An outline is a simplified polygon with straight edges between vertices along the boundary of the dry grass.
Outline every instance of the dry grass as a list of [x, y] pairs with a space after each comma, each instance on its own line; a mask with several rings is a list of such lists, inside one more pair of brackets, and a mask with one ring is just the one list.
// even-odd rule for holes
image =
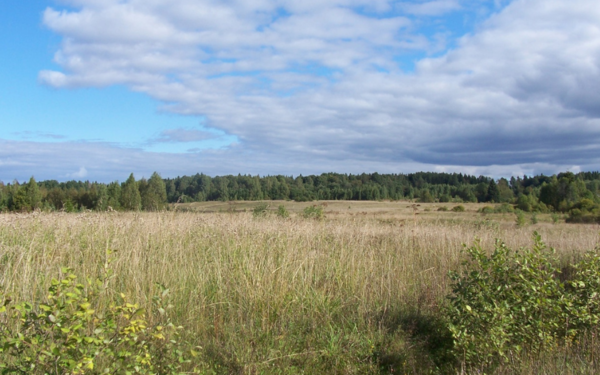
[[[462, 246], [479, 238], [485, 247], [492, 248], [495, 238], [502, 238], [511, 247], [529, 246], [533, 229], [566, 260], [595, 247], [598, 242], [598, 226], [551, 224], [549, 217], [540, 216], [541, 223], [517, 229], [513, 215], [481, 215], [473, 213], [481, 206], [466, 205], [467, 213], [438, 212], [437, 207], [450, 204], [423, 204], [414, 210], [409, 202], [327, 202], [325, 221], [307, 220], [295, 215], [285, 220], [272, 215], [265, 218], [253, 218], [250, 210], [257, 202], [187, 205], [196, 212], [0, 215], [0, 285], [20, 299], [34, 300], [42, 298], [51, 278], [64, 266], [72, 267], [80, 277], [96, 276], [100, 272], [106, 248], [118, 251], [113, 266], [116, 275], [115, 288], [143, 304], [148, 304], [158, 282], [171, 287], [177, 322], [185, 326], [187, 339], [203, 347], [203, 357], [217, 373], [372, 373], [379, 371], [421, 372], [434, 367], [424, 347], [426, 339], [415, 334], [420, 316], [432, 315], [448, 291], [447, 272], [460, 264]], [[300, 212], [309, 203], [271, 202], [274, 209], [282, 203], [292, 212]]]

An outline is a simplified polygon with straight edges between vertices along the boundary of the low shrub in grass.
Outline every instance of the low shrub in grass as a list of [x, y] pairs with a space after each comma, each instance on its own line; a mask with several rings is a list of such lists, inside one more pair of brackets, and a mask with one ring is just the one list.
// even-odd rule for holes
[[523, 211], [519, 209], [518, 208], [515, 212], [515, 221], [517, 226], [522, 227], [526, 225], [527, 223], [527, 221], [525, 215]]
[[254, 217], [263, 217], [267, 216], [268, 212], [268, 207], [270, 206], [266, 203], [261, 203], [259, 204], [253, 208], [252, 212]]
[[322, 206], [318, 206], [314, 205], [312, 206], [307, 206], [303, 211], [302, 217], [307, 218], [322, 219], [324, 214]]
[[498, 241], [492, 254], [488, 256], [478, 243], [466, 250], [469, 259], [464, 262], [462, 270], [450, 273], [452, 289], [446, 314], [449, 328], [454, 340], [452, 352], [457, 363], [469, 373], [490, 371], [497, 367], [519, 362], [520, 356], [549, 352], [561, 345], [566, 345], [596, 328], [600, 321], [600, 251], [591, 252], [580, 262], [574, 265], [569, 280], [561, 281], [558, 262], [552, 249], [547, 249], [539, 235], [535, 232], [533, 247], [512, 251], [503, 242]]
[[479, 209], [478, 212], [484, 214], [490, 214], [495, 212], [494, 208], [490, 206], [486, 206]]
[[452, 208], [453, 213], [454, 212], [465, 212], [465, 207], [461, 205], [459, 205]]
[[515, 210], [514, 209], [513, 205], [506, 203], [502, 203], [501, 205], [497, 206], [494, 210], [494, 212], [499, 213], [514, 213]]
[[290, 215], [289, 211], [286, 209], [284, 205], [279, 205], [278, 207], [277, 216], [283, 218], [288, 218]]
[[438, 208], [437, 211], [439, 211], [443, 212], [448, 211], [448, 207], [444, 206], [442, 206]]
[[0, 373], [5, 374], [160, 374], [180, 374], [185, 370], [190, 371], [190, 358], [198, 353], [188, 349], [178, 340], [181, 327], [175, 327], [169, 319], [167, 299], [168, 289], [161, 288], [160, 294], [153, 299], [155, 310], [150, 323], [149, 314], [135, 303], [128, 302], [125, 295], [117, 293], [116, 302], [105, 308], [98, 307], [98, 296], [102, 293], [114, 293], [107, 286], [108, 277], [89, 280], [85, 285], [77, 282], [77, 277], [67, 268], [63, 268], [63, 278], [52, 280], [46, 299], [42, 301], [16, 303], [8, 296], [0, 293]]

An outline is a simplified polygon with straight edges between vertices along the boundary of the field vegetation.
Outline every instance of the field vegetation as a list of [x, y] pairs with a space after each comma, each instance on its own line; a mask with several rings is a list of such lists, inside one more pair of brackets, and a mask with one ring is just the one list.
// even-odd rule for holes
[[[476, 322], [466, 312], [474, 309], [469, 301], [475, 291], [484, 301], [487, 292], [465, 287], [472, 264], [480, 271], [492, 264], [515, 270], [511, 251], [488, 259], [499, 248], [496, 239], [503, 239], [506, 249], [541, 249], [540, 240], [557, 251], [548, 258], [530, 256], [527, 260], [541, 262], [538, 268], [560, 283], [543, 283], [548, 293], [534, 298], [556, 298], [555, 288], [568, 288], [586, 252], [598, 248], [599, 230], [598, 224], [568, 224], [561, 213], [516, 214], [497, 204], [329, 201], [309, 202], [276, 201], [242, 202], [198, 202], [171, 206], [170, 212], [111, 212], [0, 214], [0, 294], [11, 301], [0, 315], [0, 336], [16, 332], [25, 322], [9, 318], [11, 305], [30, 301], [29, 310], [36, 312], [39, 338], [49, 340], [60, 336], [52, 331], [55, 324], [43, 310], [57, 293], [56, 281], [66, 280], [64, 289], [81, 282], [81, 292], [70, 297], [79, 307], [89, 295], [89, 317], [79, 329], [89, 359], [101, 350], [106, 362], [111, 359], [121, 367], [112, 373], [164, 373], [193, 372], [211, 374], [407, 374], [453, 373], [592, 374], [600, 370], [595, 320], [585, 329], [572, 334], [574, 326], [552, 330], [541, 351], [536, 340], [523, 340], [520, 346], [503, 337], [501, 358], [468, 346], [471, 341], [457, 340], [457, 332], [473, 323], [487, 334], [496, 327], [481, 314]], [[10, 343], [5, 338], [0, 353], [0, 363], [11, 364]], [[80, 373], [103, 373], [102, 362], [92, 367], [81, 359]], [[96, 340], [102, 331], [114, 334], [111, 345]], [[134, 357], [141, 353], [157, 366], [153, 369]], [[162, 328], [173, 342], [166, 347], [159, 334]], [[162, 357], [178, 365], [158, 368]], [[136, 335], [122, 329], [143, 324]], [[101, 322], [109, 317], [115, 324], [112, 331]], [[78, 316], [76, 311], [64, 307], [63, 316]], [[65, 334], [61, 342], [78, 348]], [[582, 289], [575, 294], [596, 301]], [[133, 356], [128, 359], [120, 348], [126, 347]], [[535, 230], [540, 236], [536, 245], [532, 236]], [[457, 355], [457, 347], [464, 348], [464, 356]], [[586, 305], [592, 319], [596, 310]], [[456, 283], [464, 276], [462, 290]], [[527, 278], [525, 267], [518, 270]], [[513, 306], [528, 300], [522, 297]], [[555, 263], [542, 263], [551, 258]]]

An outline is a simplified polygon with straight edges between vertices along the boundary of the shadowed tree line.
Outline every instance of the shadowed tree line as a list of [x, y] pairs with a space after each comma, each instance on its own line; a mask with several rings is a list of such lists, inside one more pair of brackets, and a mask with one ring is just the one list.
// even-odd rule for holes
[[212, 177], [202, 174], [163, 180], [156, 172], [149, 178], [136, 181], [132, 173], [124, 183], [114, 182], [108, 184], [85, 181], [72, 181], [60, 183], [55, 180], [36, 182], [33, 177], [26, 183], [15, 182], [5, 185], [0, 183], [0, 210], [25, 212], [37, 209], [74, 211], [84, 209], [101, 211], [110, 210], [162, 210], [170, 203], [181, 203], [211, 201], [260, 200], [289, 200], [302, 201], [325, 200], [390, 200], [413, 199], [423, 202], [479, 202], [508, 203], [525, 212], [558, 212], [569, 213], [574, 221], [595, 221], [600, 214], [600, 172], [562, 173], [553, 176], [513, 177], [509, 180], [502, 178], [498, 180], [483, 176], [476, 177], [459, 173], [445, 173], [423, 172], [408, 174], [348, 174], [328, 173], [306, 176], [267, 176], [233, 175]]

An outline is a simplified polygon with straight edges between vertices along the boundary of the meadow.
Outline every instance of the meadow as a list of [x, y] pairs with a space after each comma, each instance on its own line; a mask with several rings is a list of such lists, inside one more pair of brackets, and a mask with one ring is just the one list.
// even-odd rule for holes
[[[152, 296], [159, 292], [157, 282], [169, 288], [172, 320], [183, 327], [182, 338], [200, 354], [193, 359], [206, 374], [421, 374], [442, 372], [444, 339], [439, 315], [450, 290], [448, 272], [459, 268], [465, 258], [464, 246], [479, 241], [484, 249], [492, 249], [497, 238], [513, 249], [532, 245], [532, 231], [537, 231], [548, 246], [555, 248], [562, 264], [580, 259], [581, 255], [599, 245], [599, 225], [569, 224], [543, 213], [517, 227], [514, 213], [480, 214], [481, 204], [463, 204], [465, 212], [453, 212], [454, 203], [369, 202], [267, 202], [266, 214], [257, 215], [252, 212], [262, 202], [213, 202], [182, 204], [163, 212], [58, 213], [0, 214], [0, 286], [16, 300], [43, 301], [53, 277], [59, 277], [62, 267], [70, 267], [81, 280], [101, 274], [109, 249], [113, 251], [111, 288], [151, 311]], [[600, 367], [593, 359], [600, 351], [583, 341], [574, 347], [523, 360], [519, 373], [596, 373]], [[322, 208], [324, 216], [319, 219], [302, 217], [304, 208], [315, 205]], [[291, 214], [286, 218], [276, 215], [280, 204]], [[99, 305], [109, 305], [112, 294], [107, 294]], [[497, 369], [498, 374], [516, 371], [512, 369]]]

